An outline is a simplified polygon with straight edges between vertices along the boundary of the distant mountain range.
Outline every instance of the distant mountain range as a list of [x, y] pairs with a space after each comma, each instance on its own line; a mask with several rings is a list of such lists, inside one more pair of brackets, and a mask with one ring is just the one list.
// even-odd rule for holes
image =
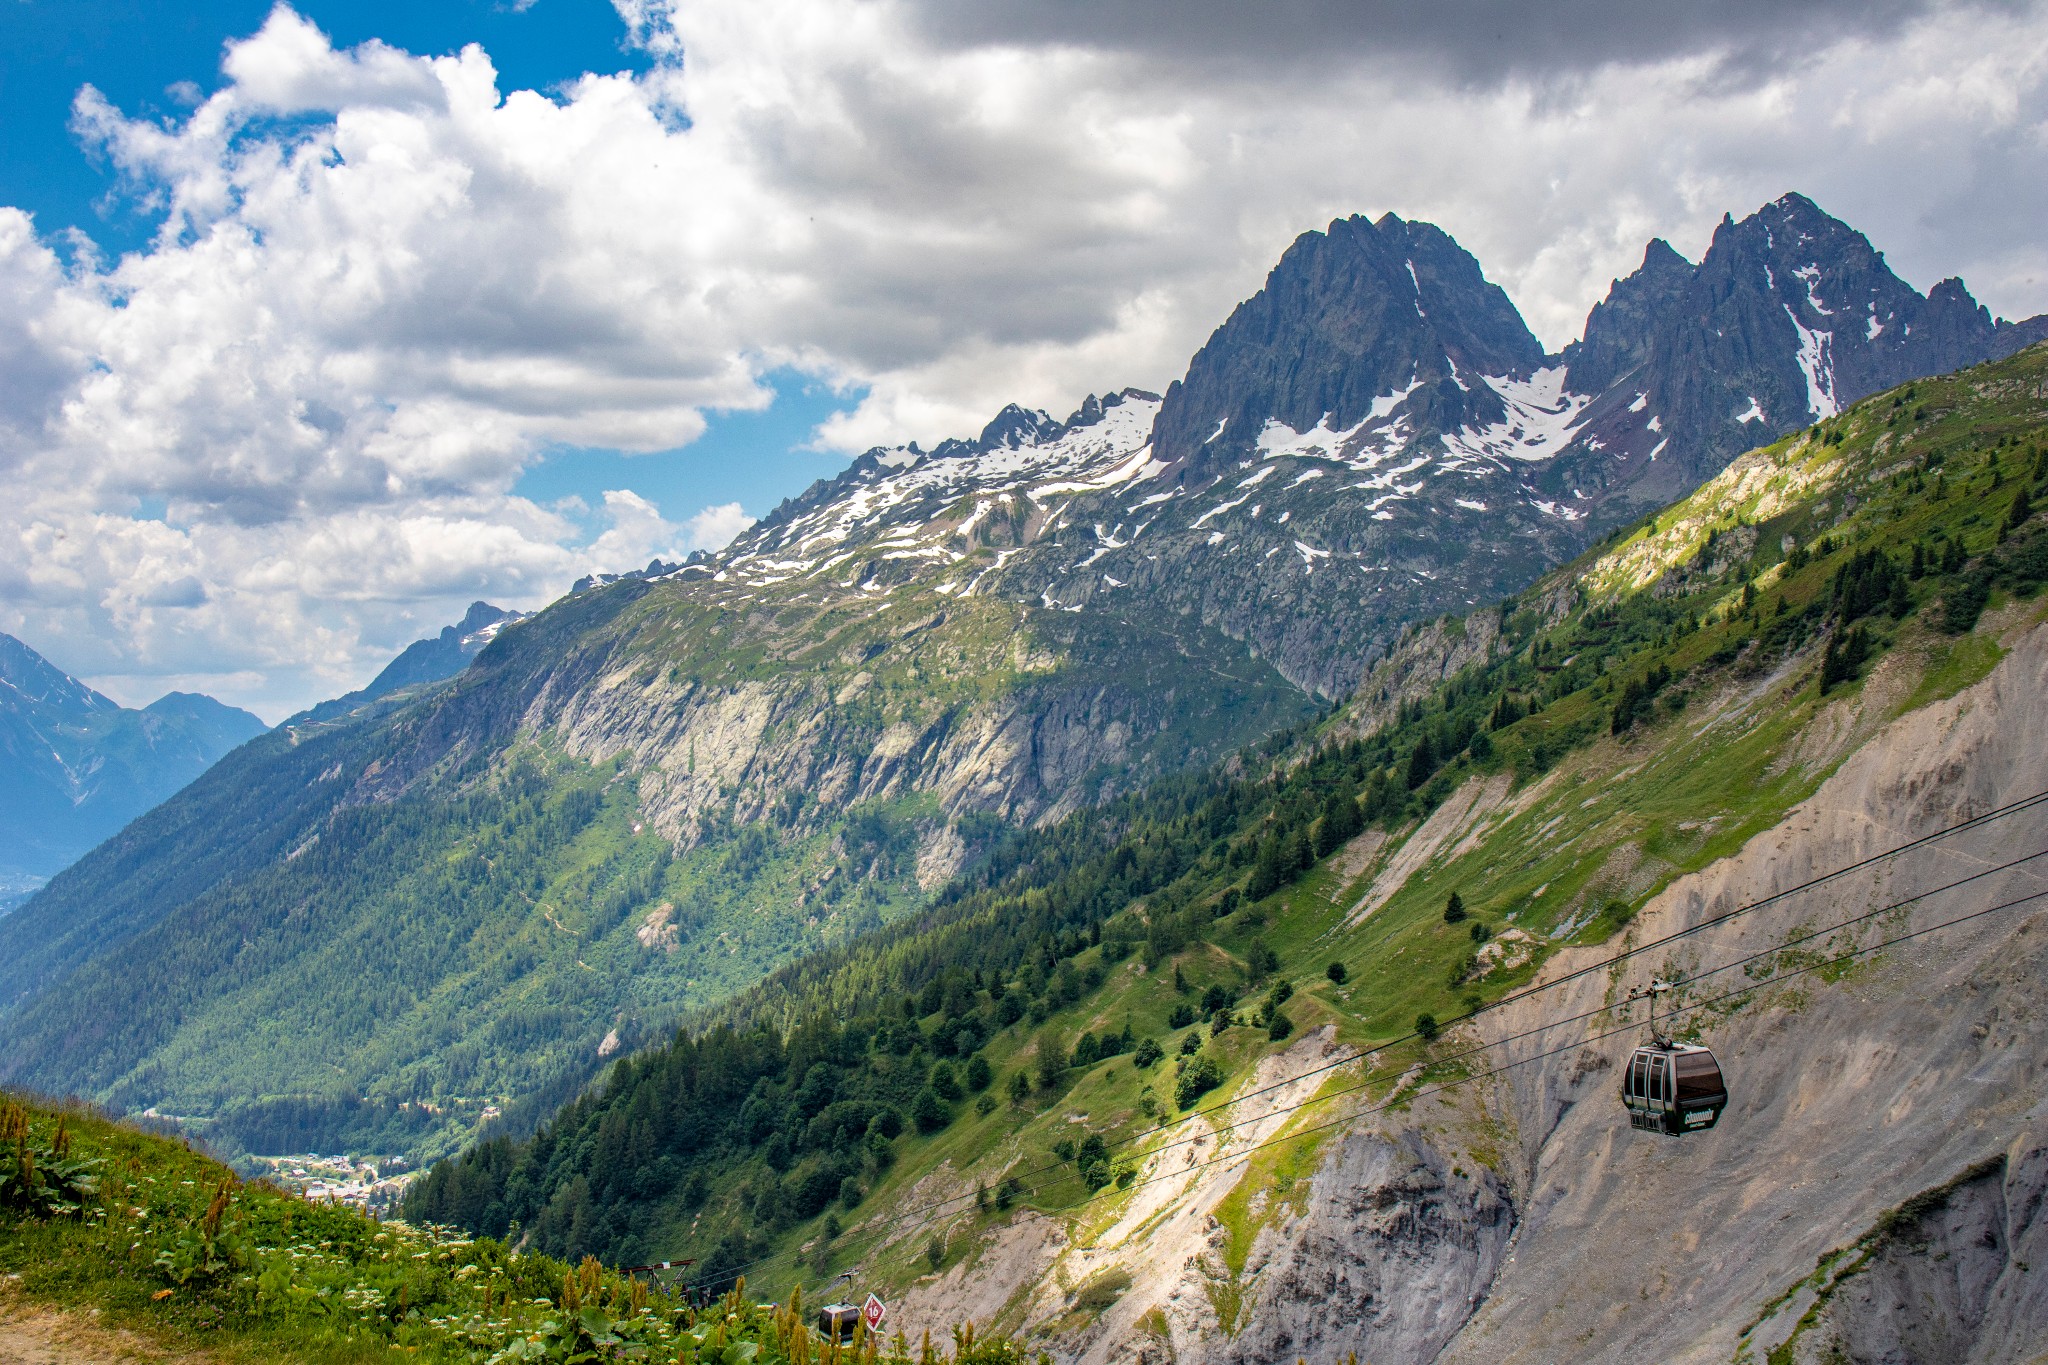
[[204, 771], [224, 753], [267, 729], [257, 716], [202, 695], [173, 691], [141, 710], [127, 709], [58, 669], [16, 638], [0, 633], [0, 910], [8, 909], [47, 878]]
[[[57, 872], [202, 774], [225, 753], [268, 729], [257, 716], [203, 695], [173, 691], [141, 710], [126, 709], [58, 669], [21, 641], [0, 633], [0, 809], [0, 914], [16, 907]], [[457, 675], [503, 627], [524, 615], [479, 601], [472, 604], [460, 623], [408, 646], [364, 688], [310, 709], [286, 722], [295, 725], [332, 719], [392, 694]]]
[[[430, 1099], [434, 1131], [385, 1135], [425, 1151], [500, 1108], [573, 1082], [602, 1058], [791, 959], [904, 916], [1019, 824], [1046, 824], [1256, 742], [1346, 696], [1419, 625], [1517, 595], [1616, 527], [1698, 486], [1739, 452], [1816, 423], [1878, 388], [2005, 355], [2048, 333], [2048, 320], [1995, 321], [1953, 280], [1919, 295], [1853, 230], [1793, 194], [1721, 229], [1697, 265], [1658, 242], [1592, 313], [1583, 341], [1548, 355], [1480, 265], [1440, 228], [1392, 217], [1347, 219], [1302, 236], [1162, 396], [1125, 388], [1087, 399], [1070, 417], [1007, 407], [976, 438], [872, 450], [777, 509], [722, 552], [599, 581], [498, 634], [448, 686], [361, 693], [282, 726], [83, 861], [0, 927], [0, 1015], [21, 1042], [0, 1078], [224, 1120], [226, 1132], [301, 1131], [255, 1103], [295, 1096], [342, 1138], [352, 1118]], [[490, 624], [463, 623], [421, 655], [449, 667]], [[1440, 657], [1447, 673], [1483, 646], [1457, 635]]]
[[288, 719], [287, 726], [331, 720], [402, 690], [441, 681], [456, 675], [507, 625], [525, 618], [525, 614], [478, 601], [472, 603], [459, 623], [442, 629], [437, 636], [412, 642], [363, 688], [317, 705]]

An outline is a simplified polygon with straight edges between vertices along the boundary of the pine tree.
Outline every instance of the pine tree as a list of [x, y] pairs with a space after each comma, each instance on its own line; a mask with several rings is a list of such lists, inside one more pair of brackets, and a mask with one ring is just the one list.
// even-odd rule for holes
[[1260, 844], [1259, 853], [1246, 888], [1246, 896], [1253, 901], [1261, 900], [1277, 891], [1286, 881], [1283, 865], [1284, 852], [1280, 838], [1270, 836]]
[[1455, 924], [1467, 919], [1467, 912], [1460, 896], [1457, 892], [1453, 891], [1449, 896], [1446, 902], [1443, 913], [1443, 919], [1446, 924]]
[[2029, 519], [2032, 511], [2028, 490], [2023, 484], [2016, 492], [2013, 498], [2004, 524], [2007, 529], [2016, 529]]
[[1410, 753], [1406, 774], [1407, 787], [1412, 791], [1424, 785], [1436, 770], [1437, 760], [1429, 735], [1426, 731], [1419, 737]]

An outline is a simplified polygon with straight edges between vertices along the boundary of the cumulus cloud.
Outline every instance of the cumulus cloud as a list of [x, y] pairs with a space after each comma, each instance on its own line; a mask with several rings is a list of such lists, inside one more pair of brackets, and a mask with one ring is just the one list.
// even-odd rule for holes
[[712, 551], [721, 550], [751, 525], [753, 520], [736, 501], [704, 508], [684, 522], [686, 549]]
[[1165, 383], [1296, 234], [1344, 213], [1393, 211], [1438, 222], [1471, 247], [1554, 346], [1656, 234], [1696, 254], [1717, 219], [1798, 187], [1866, 231], [1917, 284], [1959, 271], [2009, 315], [2048, 307], [2040, 222], [2048, 195], [2048, 26], [2036, 4], [1941, 6], [1931, 0], [1710, 6], [1575, 0], [1532, 26], [1525, 7], [1287, 1], [1268, 7], [1135, 0], [1078, 11], [1064, 0], [691, 0], [614, 0], [656, 63], [642, 75], [590, 74], [554, 96], [503, 90], [484, 50], [425, 59], [376, 42], [342, 50], [288, 7], [227, 51], [218, 85], [170, 120], [135, 119], [84, 88], [74, 126], [163, 221], [152, 246], [112, 262], [39, 238], [24, 214], [0, 208], [0, 544], [0, 621], [96, 677], [219, 679], [223, 694], [277, 711], [347, 687], [476, 596], [530, 607], [582, 574], [725, 543], [746, 520], [733, 504], [676, 516], [618, 490], [596, 510], [538, 506], [513, 491], [524, 468], [562, 446], [681, 451], [717, 413], [768, 403], [763, 376], [785, 366], [866, 398], [819, 434], [833, 448], [960, 433], [1012, 398], [1065, 411], [1089, 390]]

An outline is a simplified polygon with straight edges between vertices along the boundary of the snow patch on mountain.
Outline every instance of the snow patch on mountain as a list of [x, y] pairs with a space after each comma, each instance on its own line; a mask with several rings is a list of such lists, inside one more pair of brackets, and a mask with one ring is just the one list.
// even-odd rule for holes
[[1788, 304], [1784, 311], [1799, 335], [1799, 346], [1795, 359], [1806, 384], [1808, 407], [1817, 421], [1832, 417], [1840, 411], [1834, 389], [1834, 378], [1830, 351], [1832, 340], [1831, 334], [1806, 328]]

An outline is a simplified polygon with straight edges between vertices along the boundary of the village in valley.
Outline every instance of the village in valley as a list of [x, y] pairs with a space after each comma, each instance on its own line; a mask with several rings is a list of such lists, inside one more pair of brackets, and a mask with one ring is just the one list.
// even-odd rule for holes
[[392, 1216], [417, 1173], [402, 1156], [301, 1155], [245, 1157], [248, 1175], [266, 1180], [310, 1200], [343, 1204], [378, 1217]]

